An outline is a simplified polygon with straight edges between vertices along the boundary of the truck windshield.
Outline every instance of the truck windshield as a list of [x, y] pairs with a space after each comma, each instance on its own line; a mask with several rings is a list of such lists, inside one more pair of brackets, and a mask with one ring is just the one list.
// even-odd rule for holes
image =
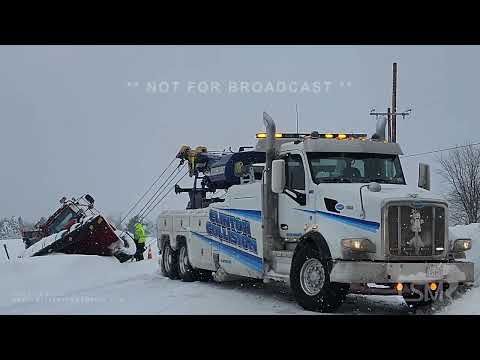
[[405, 184], [405, 181], [401, 166], [400, 161], [397, 155], [367, 153], [324, 153], [312, 152], [307, 154], [309, 164], [313, 180], [316, 184], [323, 183], [362, 183], [375, 182], [393, 184]]
[[52, 224], [48, 227], [48, 231], [50, 234], [57, 233], [63, 230], [64, 228], [73, 218], [79, 216], [69, 207], [65, 207], [65, 208], [57, 217]]

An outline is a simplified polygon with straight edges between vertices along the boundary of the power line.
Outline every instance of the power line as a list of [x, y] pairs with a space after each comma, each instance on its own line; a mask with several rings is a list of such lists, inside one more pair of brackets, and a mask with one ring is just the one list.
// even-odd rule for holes
[[447, 148], [420, 153], [407, 155], [403, 155], [402, 158], [410, 157], [419, 156], [436, 153], [446, 151], [452, 150], [460, 148], [463, 148], [471, 146], [476, 146], [480, 145], [480, 141], [479, 143], [475, 143], [459, 146], [458, 146]]

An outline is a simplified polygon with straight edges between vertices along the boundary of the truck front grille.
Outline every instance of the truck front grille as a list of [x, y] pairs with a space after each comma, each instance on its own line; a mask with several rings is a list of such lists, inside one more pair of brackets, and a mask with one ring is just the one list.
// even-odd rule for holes
[[443, 254], [445, 250], [446, 228], [446, 207], [441, 204], [434, 204], [415, 202], [408, 202], [410, 203], [388, 205], [386, 211], [386, 228], [384, 233], [386, 240], [387, 255], [395, 257], [406, 257], [413, 256], [424, 257], [439, 256]]

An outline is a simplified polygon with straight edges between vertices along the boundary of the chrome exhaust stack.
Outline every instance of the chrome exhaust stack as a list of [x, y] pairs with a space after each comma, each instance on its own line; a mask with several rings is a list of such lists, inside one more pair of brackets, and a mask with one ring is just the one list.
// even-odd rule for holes
[[268, 265], [272, 268], [273, 252], [275, 250], [281, 250], [282, 247], [279, 234], [278, 221], [278, 194], [275, 194], [272, 190], [272, 163], [275, 158], [275, 140], [276, 126], [274, 121], [265, 111], [263, 114], [263, 119], [266, 129], [267, 134], [265, 151], [266, 153], [266, 160], [264, 172], [264, 178], [262, 190], [262, 216], [263, 250], [263, 257]]
[[374, 140], [381, 141], [385, 141], [386, 137], [385, 134], [385, 130], [387, 122], [387, 118], [386, 117], [382, 117], [377, 120], [376, 126], [376, 130], [374, 134], [372, 135], [371, 139]]

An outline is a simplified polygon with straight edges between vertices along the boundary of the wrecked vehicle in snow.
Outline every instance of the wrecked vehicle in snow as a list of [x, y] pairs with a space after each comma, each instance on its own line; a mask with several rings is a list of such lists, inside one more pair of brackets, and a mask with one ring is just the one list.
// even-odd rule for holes
[[37, 226], [34, 230], [24, 231], [22, 234], [26, 249], [22, 257], [41, 256], [53, 253], [76, 254], [108, 256], [114, 256], [121, 262], [129, 261], [136, 253], [136, 244], [128, 233], [118, 230], [102, 215], [95, 209], [93, 197], [87, 194], [77, 199], [73, 198], [69, 200], [64, 196], [59, 202], [63, 205], [42, 224]]

